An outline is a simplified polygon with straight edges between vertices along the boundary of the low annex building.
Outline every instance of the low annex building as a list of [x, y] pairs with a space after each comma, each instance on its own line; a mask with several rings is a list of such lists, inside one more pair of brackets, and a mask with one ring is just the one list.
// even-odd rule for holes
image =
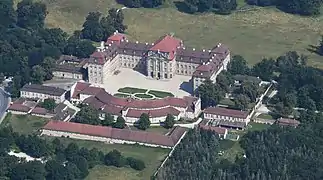
[[172, 114], [175, 118], [177, 120], [181, 118], [188, 118], [192, 119], [198, 117], [201, 112], [201, 102], [200, 98], [188, 96], [181, 98], [171, 97], [167, 97], [162, 99], [148, 100], [140, 100], [129, 98], [122, 98], [116, 97], [106, 92], [103, 88], [91, 86], [89, 83], [78, 82], [75, 86], [74, 84], [71, 91], [72, 97], [72, 102], [82, 102], [91, 106], [99, 110], [104, 114], [110, 114], [116, 117], [120, 116], [124, 117], [127, 123], [135, 123], [139, 118], [141, 114], [145, 113], [149, 115], [151, 123], [159, 123], [165, 121], [168, 114]]
[[56, 62], [55, 66], [53, 68], [53, 74], [55, 77], [62, 78], [68, 78], [80, 80], [86, 78], [86, 74], [84, 69], [83, 68], [87, 61], [86, 59], [78, 59], [78, 58], [74, 56], [62, 55]]
[[192, 85], [194, 90], [206, 79], [210, 79], [215, 82], [217, 76], [222, 70], [226, 70], [227, 66], [230, 61], [230, 51], [224, 44], [219, 43], [214, 47], [208, 50], [199, 50], [186, 48], [183, 43], [183, 41], [171, 35], [165, 35], [153, 43], [144, 43], [128, 41], [127, 37], [123, 34], [117, 32], [107, 39], [106, 43], [102, 42], [100, 47], [98, 47], [96, 52], [93, 53], [84, 66], [87, 70], [90, 84], [103, 84], [119, 67], [130, 68], [139, 71], [151, 78], [156, 79], [170, 79], [177, 75], [192, 76]]
[[225, 108], [219, 107], [209, 107], [205, 109], [204, 110], [204, 117], [205, 119], [214, 121], [216, 123], [213, 125], [221, 126], [219, 127], [231, 128], [244, 129], [250, 121], [249, 113], [247, 111], [243, 111]]
[[289, 126], [294, 127], [296, 128], [299, 124], [300, 126], [300, 122], [294, 119], [282, 118], [278, 118], [280, 119], [277, 119], [276, 123], [279, 125], [284, 126]]
[[110, 127], [102, 126], [96, 126], [92, 125], [69, 122], [57, 121], [50, 121], [43, 127], [41, 131], [41, 135], [44, 135], [58, 137], [63, 137], [61, 136], [77, 139], [96, 141], [98, 141], [113, 144], [138, 144], [151, 147], [172, 148], [184, 137], [186, 133], [186, 129], [181, 127], [176, 127], [167, 135], [163, 135], [150, 132], [138, 131], [134, 131], [127, 129], [119, 129]]
[[20, 96], [26, 98], [40, 99], [42, 100], [50, 98], [55, 100], [56, 103], [60, 103], [64, 101], [65, 99], [66, 90], [60, 88], [48, 86], [41, 85], [35, 84], [27, 84], [23, 86], [20, 91]]

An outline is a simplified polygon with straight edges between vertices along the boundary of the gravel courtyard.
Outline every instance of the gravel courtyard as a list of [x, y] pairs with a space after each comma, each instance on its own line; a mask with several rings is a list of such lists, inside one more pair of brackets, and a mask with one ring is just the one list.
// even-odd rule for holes
[[117, 93], [117, 92], [119, 88], [128, 87], [142, 88], [150, 90], [154, 90], [167, 91], [172, 93], [177, 97], [181, 97], [189, 95], [192, 91], [192, 86], [190, 81], [191, 77], [189, 76], [184, 76], [178, 75], [174, 76], [171, 80], [157, 80], [151, 79], [140, 73], [131, 69], [123, 68], [121, 68], [119, 74], [117, 75], [113, 75], [109, 76], [104, 84], [104, 87], [108, 93], [114, 94]]

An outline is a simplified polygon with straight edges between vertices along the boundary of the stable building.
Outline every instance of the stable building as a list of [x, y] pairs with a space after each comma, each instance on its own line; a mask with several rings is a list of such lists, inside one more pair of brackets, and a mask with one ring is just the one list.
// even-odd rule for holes
[[168, 148], [172, 148], [179, 143], [180, 140], [184, 137], [186, 133], [186, 129], [181, 127], [176, 127], [167, 135], [163, 135], [155, 133], [142, 131], [134, 131], [127, 129], [120, 129], [104, 126], [96, 126], [92, 125], [69, 122], [57, 121], [50, 121], [43, 127], [41, 131], [41, 135], [44, 135], [58, 137], [65, 137], [84, 140], [97, 141], [112, 144], [137, 144], [145, 146], [153, 147]]
[[27, 84], [21, 88], [20, 92], [20, 96], [24, 98], [40, 99], [42, 100], [50, 98], [55, 100], [56, 103], [60, 103], [64, 101], [65, 99], [66, 90], [59, 88], [55, 87], [47, 86], [36, 84]]

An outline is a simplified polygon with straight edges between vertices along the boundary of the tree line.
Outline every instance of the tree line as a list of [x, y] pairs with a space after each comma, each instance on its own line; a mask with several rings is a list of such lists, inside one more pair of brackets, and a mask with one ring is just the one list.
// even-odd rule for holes
[[322, 1], [320, 0], [246, 0], [247, 3], [252, 5], [263, 6], [275, 6], [279, 9], [283, 10], [285, 12], [294, 14], [298, 14], [307, 16], [316, 15], [320, 14], [320, 10], [322, 3]]
[[[2, 0], [0, 3], [0, 14], [2, 18], [0, 20], [0, 68], [1, 76], [0, 80], [3, 81], [5, 75], [14, 77], [11, 89], [12, 96], [19, 97], [19, 89], [25, 84], [30, 82], [40, 84], [44, 81], [53, 78], [52, 70], [57, 59], [63, 54], [76, 56], [80, 58], [86, 58], [94, 52], [95, 48], [90, 40], [94, 39], [88, 35], [90, 30], [87, 29], [91, 26], [86, 20], [82, 31], [75, 31], [71, 36], [59, 28], [45, 28], [45, 20], [48, 13], [46, 5], [40, 2], [36, 2], [31, 0], [23, 0], [18, 3], [15, 10], [13, 0]], [[122, 12], [118, 13], [116, 9], [111, 9], [108, 16], [102, 19], [101, 30], [108, 33], [103, 34], [101, 38], [104, 39], [115, 30], [122, 30], [123, 17]], [[101, 36], [98, 32], [96, 36]]]
[[[80, 110], [72, 121], [75, 122], [85, 124], [95, 125], [110, 126], [114, 128], [124, 129], [126, 126], [126, 122], [124, 118], [120, 115], [115, 119], [111, 114], [107, 113], [101, 118], [100, 117], [100, 111], [88, 105], [81, 105], [81, 110]], [[135, 125], [136, 127], [141, 130], [145, 130], [149, 128], [151, 123], [149, 115], [146, 113], [142, 113]], [[172, 114], [168, 114], [164, 123], [163, 124], [164, 127], [168, 129], [173, 127], [175, 123], [175, 118]]]
[[[14, 132], [11, 127], [5, 127], [0, 130], [0, 160], [1, 164], [0, 173], [0, 179], [22, 180], [26, 179], [37, 180], [46, 179], [51, 180], [74, 179], [84, 179], [89, 173], [89, 169], [90, 169], [97, 165], [102, 164], [109, 166], [122, 167], [129, 167], [139, 171], [145, 169], [145, 163], [141, 160], [131, 157], [126, 157], [116, 150], [110, 151], [107, 155], [95, 148], [89, 149], [82, 147], [81, 149], [76, 143], [71, 143], [66, 146], [57, 137], [52, 141], [48, 141], [34, 135], [20, 135]], [[8, 155], [8, 152], [13, 150], [23, 152], [35, 158], [41, 158], [44, 162], [36, 161], [29, 161], [13, 156]]]
[[255, 180], [266, 179], [270, 180], [283, 179], [323, 179], [323, 174], [322, 169], [323, 165], [322, 154], [323, 139], [321, 134], [323, 127], [322, 119], [323, 117], [321, 113], [313, 113], [311, 116], [304, 117], [302, 125], [297, 128], [273, 126], [266, 130], [249, 132], [241, 138], [240, 145], [244, 151], [244, 156], [238, 156], [231, 162], [218, 154], [222, 150], [222, 143], [227, 144], [226, 140], [219, 140], [217, 136], [213, 135], [209, 132], [202, 133], [201, 130], [193, 130], [189, 133], [186, 136], [175, 150], [172, 156], [162, 169], [158, 172], [157, 179], [179, 180], [184, 179], [190, 180], [197, 179], [214, 180], [212, 179], [223, 180]]
[[[320, 14], [320, 9], [322, 5], [322, 0], [245, 0], [246, 3], [250, 5], [263, 6], [275, 6], [279, 9], [285, 12], [293, 14], [298, 14], [306, 16], [311, 16]], [[188, 13], [195, 13], [214, 12], [220, 14], [229, 14], [235, 11], [238, 5], [236, 0], [184, 0], [184, 2], [179, 2], [184, 6], [180, 9]], [[164, 4], [165, 4], [165, 0], [117, 0], [117, 2], [126, 6], [130, 8], [137, 8], [141, 7], [148, 8], [154, 8], [159, 7]]]

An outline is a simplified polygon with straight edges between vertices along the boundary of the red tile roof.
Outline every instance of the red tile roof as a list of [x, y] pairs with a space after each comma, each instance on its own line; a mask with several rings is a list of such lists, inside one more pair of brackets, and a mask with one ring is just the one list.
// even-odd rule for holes
[[131, 117], [138, 118], [144, 113], [148, 114], [150, 118], [151, 117], [153, 118], [160, 117], [164, 117], [168, 115], [169, 114], [176, 116], [178, 116], [180, 112], [176, 109], [171, 107], [167, 107], [167, 108], [158, 109], [154, 110], [145, 110], [129, 109], [127, 113], [126, 117]]
[[236, 118], [247, 118], [248, 114], [248, 112], [244, 111], [235, 110], [226, 108], [216, 107], [209, 107], [204, 110], [204, 113], [208, 114], [212, 114], [217, 115], [226, 116]]
[[281, 118], [277, 120], [277, 122], [279, 125], [294, 126], [296, 127], [297, 126], [301, 123], [300, 122], [294, 119], [282, 118]]
[[146, 143], [171, 147], [175, 145], [179, 139], [178, 136], [182, 136], [185, 132], [182, 128], [179, 128], [175, 131], [176, 133], [169, 136], [162, 135], [154, 133], [142, 131], [134, 131], [127, 129], [118, 129], [109, 127], [101, 126], [97, 126], [85, 124], [75, 123], [71, 122], [55, 121], [51, 120], [42, 129], [50, 130], [82, 134], [94, 136], [111, 138], [116, 139]]
[[180, 47], [181, 45], [181, 40], [169, 35], [167, 35], [156, 41], [156, 42], [154, 46], [149, 49], [153, 51], [158, 51], [165, 52], [169, 53], [169, 59], [171, 60], [175, 57], [175, 53], [177, 49], [177, 47]]
[[119, 45], [121, 41], [121, 40], [125, 40], [126, 39], [126, 35], [121, 33], [115, 33], [109, 37], [108, 38], [106, 42], [106, 44], [108, 44], [115, 43]]
[[30, 112], [34, 114], [46, 115], [47, 114], [47, 110], [45, 108], [37, 107], [35, 108]]
[[217, 133], [218, 134], [223, 135], [227, 133], [227, 129], [219, 127], [204, 125], [199, 125], [199, 126], [201, 129], [213, 131]]
[[32, 109], [28, 107], [21, 104], [13, 104], [7, 109], [14, 111], [24, 112], [28, 112]]
[[78, 95], [85, 89], [91, 85], [89, 83], [81, 82], [77, 82], [76, 87], [75, 85], [74, 91], [72, 97], [72, 98], [76, 98], [78, 97], [79, 99]]

